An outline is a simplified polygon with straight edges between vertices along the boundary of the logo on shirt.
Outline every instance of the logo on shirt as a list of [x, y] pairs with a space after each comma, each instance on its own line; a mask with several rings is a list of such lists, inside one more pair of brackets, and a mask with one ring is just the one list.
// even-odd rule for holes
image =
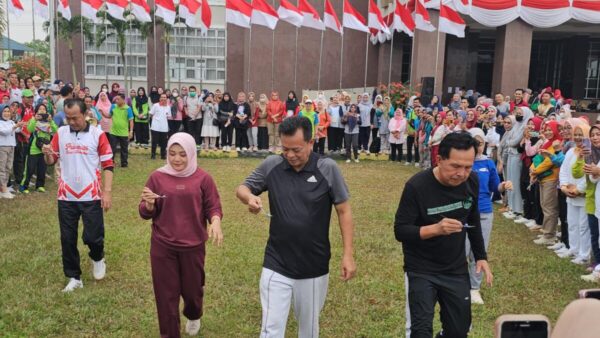
[[65, 144], [66, 153], [69, 154], [79, 154], [86, 155], [89, 153], [89, 149], [86, 145], [82, 145], [70, 143]]
[[469, 197], [464, 201], [463, 202], [463, 208], [467, 210], [471, 209], [472, 203], [473, 202], [471, 197]]
[[314, 175], [312, 176], [311, 177], [307, 179], [307, 182], [313, 183], [317, 183], [317, 180], [315, 176]]

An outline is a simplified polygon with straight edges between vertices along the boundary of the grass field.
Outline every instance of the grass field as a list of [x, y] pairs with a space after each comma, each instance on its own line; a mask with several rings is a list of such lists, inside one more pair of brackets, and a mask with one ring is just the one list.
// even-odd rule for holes
[[[0, 200], [0, 337], [157, 337], [158, 329], [149, 268], [150, 223], [140, 219], [137, 210], [140, 192], [150, 172], [163, 163], [134, 154], [127, 169], [116, 169], [113, 197], [113, 209], [105, 216], [107, 276], [101, 283], [93, 281], [86, 248], [80, 243], [84, 288], [70, 294], [60, 293], [66, 282], [62, 272], [54, 183], [48, 183], [48, 194], [35, 193], [12, 200]], [[417, 169], [383, 161], [364, 161], [359, 164], [339, 163], [350, 189], [355, 225], [355, 257], [358, 268], [358, 276], [346, 284], [338, 279], [341, 249], [340, 232], [334, 215], [331, 229], [332, 249], [331, 274], [328, 298], [321, 317], [321, 337], [404, 337], [404, 299], [401, 245], [394, 239], [392, 225], [403, 184]], [[262, 259], [268, 233], [267, 217], [250, 215], [234, 196], [234, 189], [260, 161], [255, 159], [200, 159], [200, 165], [215, 177], [224, 207], [225, 245], [221, 248], [208, 246], [206, 267], [205, 314], [202, 320], [201, 337], [257, 337], [260, 329], [261, 311], [258, 288]], [[577, 290], [591, 286], [579, 279], [583, 269], [557, 257], [547, 250], [532, 243], [534, 236], [523, 226], [509, 222], [496, 215], [489, 256], [495, 279], [494, 287], [482, 290], [486, 305], [473, 307], [473, 337], [491, 337], [495, 318], [504, 313], [543, 313], [555, 322], [562, 309], [575, 297]], [[291, 311], [287, 335], [292, 338], [298, 334]]]

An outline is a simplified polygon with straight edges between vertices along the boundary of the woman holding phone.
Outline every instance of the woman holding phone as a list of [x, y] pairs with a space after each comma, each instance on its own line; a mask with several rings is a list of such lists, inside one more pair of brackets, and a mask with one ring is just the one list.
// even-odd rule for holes
[[195, 138], [186, 133], [175, 133], [169, 140], [167, 148], [168, 152], [166, 165], [153, 172], [150, 176], [142, 192], [139, 207], [139, 214], [144, 220], [152, 219], [152, 227], [150, 256], [153, 285], [157, 309], [161, 337], [180, 337], [179, 297], [184, 299], [183, 315], [187, 318], [186, 331], [189, 335], [196, 335], [200, 328], [200, 319], [203, 313], [203, 300], [205, 279], [204, 264], [206, 251], [205, 243], [210, 238], [220, 246], [223, 240], [221, 221], [223, 215], [219, 195], [214, 181], [209, 174], [197, 166]]
[[588, 218], [588, 224], [590, 231], [590, 240], [591, 248], [594, 264], [588, 267], [589, 274], [580, 276], [583, 280], [596, 283], [600, 281], [600, 246], [598, 240], [600, 235], [596, 213], [597, 193], [597, 181], [592, 177], [600, 177], [600, 167], [597, 165], [600, 164], [600, 125], [596, 124], [590, 128], [590, 133], [591, 149], [584, 148], [579, 154], [576, 162], [572, 169], [572, 173], [575, 178], [586, 177], [586, 199], [585, 208]]
[[566, 195], [569, 248], [558, 253], [559, 257], [564, 258], [573, 258], [572, 262], [576, 264], [587, 264], [591, 245], [589, 232], [588, 219], [585, 208], [585, 197], [586, 181], [584, 177], [574, 178], [571, 168], [575, 165], [579, 153], [582, 153], [584, 149], [591, 150], [591, 144], [589, 140], [589, 133], [590, 127], [586, 124], [580, 124], [573, 127], [573, 141], [575, 146], [567, 151], [559, 172], [559, 182], [562, 193]]

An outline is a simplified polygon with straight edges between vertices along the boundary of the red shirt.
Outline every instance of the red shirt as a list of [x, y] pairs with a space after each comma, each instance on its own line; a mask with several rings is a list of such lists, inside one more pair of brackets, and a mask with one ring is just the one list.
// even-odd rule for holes
[[524, 100], [522, 100], [518, 103], [514, 102], [516, 101], [511, 101], [510, 104], [510, 112], [512, 113], [514, 111], [515, 107], [529, 107], [528, 103]]
[[[27, 107], [23, 106], [23, 110], [22, 111], [18, 113], [21, 117], [21, 121], [23, 121], [27, 123], [35, 115], [33, 107]], [[27, 128], [23, 128], [21, 132], [17, 134], [17, 141], [20, 142], [24, 143], [28, 143], [31, 135], [31, 132], [28, 131]]]
[[285, 112], [285, 105], [281, 100], [273, 101], [272, 100], [267, 103], [267, 122], [274, 123], [281, 123], [283, 119]]
[[223, 214], [219, 194], [215, 183], [211, 176], [200, 168], [195, 173], [188, 177], [175, 177], [159, 171], [154, 171], [149, 178], [145, 186], [158, 195], [167, 197], [157, 199], [153, 212], [149, 212], [145, 206], [145, 202], [140, 202], [139, 209], [140, 216], [144, 219], [152, 219], [152, 237], [167, 246], [182, 249], [193, 248], [203, 244], [208, 238], [207, 223], [214, 215], [222, 218]]

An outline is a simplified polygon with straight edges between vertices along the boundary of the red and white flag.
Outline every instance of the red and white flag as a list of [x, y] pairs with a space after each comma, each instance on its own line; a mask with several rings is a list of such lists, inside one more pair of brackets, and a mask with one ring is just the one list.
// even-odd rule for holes
[[252, 8], [251, 23], [267, 27], [274, 30], [277, 24], [279, 17], [277, 13], [273, 7], [264, 0], [252, 0]]
[[314, 7], [306, 0], [298, 0], [298, 8], [303, 15], [303, 21], [302, 26], [311, 28], [319, 30], [325, 30], [325, 26], [318, 13]]
[[102, 6], [103, 4], [102, 0], [82, 0], [81, 5], [81, 15], [95, 23], [99, 23], [99, 19], [97, 16], [97, 14], [99, 10]]
[[343, 34], [343, 28], [331, 3], [330, 0], [325, 0], [324, 21], [325, 26], [341, 34]]
[[17, 17], [19, 17], [23, 14], [24, 10], [23, 6], [20, 1], [21, 0], [7, 0], [8, 9], [8, 13], [12, 14]]
[[416, 4], [415, 13], [415, 18], [416, 28], [420, 30], [431, 32], [437, 30], [431, 23], [429, 15], [422, 1], [423, 0], [415, 0]]
[[199, 10], [201, 5], [198, 0], [179, 0], [179, 17], [184, 20], [187, 26], [194, 28], [200, 28], [200, 23], [196, 19], [196, 14]]
[[438, 27], [439, 31], [449, 34], [454, 35], [460, 38], [464, 38], [466, 25], [464, 21], [456, 11], [452, 8], [444, 4], [440, 4], [439, 24]]
[[34, 12], [37, 16], [45, 20], [49, 20], [49, 8], [47, 0], [34, 0], [33, 2], [33, 6]]
[[246, 28], [250, 28], [250, 21], [252, 13], [252, 6], [243, 0], [226, 0], [226, 22], [242, 27]]
[[367, 22], [363, 16], [352, 6], [348, 0], [344, 0], [343, 21], [343, 27], [347, 27], [347, 28], [364, 32], [369, 33], [370, 31], [367, 25]]
[[395, 8], [393, 14], [392, 29], [399, 32], [403, 32], [412, 37], [414, 36], [414, 31], [416, 25], [412, 16], [408, 8], [401, 4], [400, 4], [399, 0], [396, 0]]
[[368, 27], [378, 32], [382, 32], [384, 34], [390, 35], [389, 29], [385, 23], [382, 16], [381, 12], [378, 7], [376, 3], [372, 0], [370, 0], [369, 5], [368, 23]]
[[71, 12], [69, 2], [69, 0], [58, 0], [57, 9], [57, 10], [62, 16], [64, 18], [69, 21], [71, 20]]
[[212, 24], [212, 11], [210, 6], [208, 2], [208, 0], [202, 0], [201, 7], [199, 11], [199, 21], [197, 16], [197, 21], [201, 22], [200, 23], [201, 27], [200, 28], [203, 35], [207, 33], [208, 29], [210, 29], [210, 28]]
[[287, 0], [280, 0], [280, 5], [277, 12], [280, 20], [287, 22], [297, 27], [301, 27], [303, 22], [303, 15], [297, 7], [292, 4]]
[[152, 22], [152, 20], [150, 14], [150, 8], [146, 0], [131, 0], [131, 13], [135, 16], [138, 21], [143, 22]]
[[125, 22], [125, 18], [123, 16], [125, 10], [128, 5], [128, 0], [106, 0], [107, 10], [108, 14], [114, 18]]
[[155, 0], [156, 9], [155, 10], [155, 16], [161, 17], [165, 23], [167, 23], [170, 25], [174, 25], [176, 16], [176, 8], [174, 4], [173, 0]]

